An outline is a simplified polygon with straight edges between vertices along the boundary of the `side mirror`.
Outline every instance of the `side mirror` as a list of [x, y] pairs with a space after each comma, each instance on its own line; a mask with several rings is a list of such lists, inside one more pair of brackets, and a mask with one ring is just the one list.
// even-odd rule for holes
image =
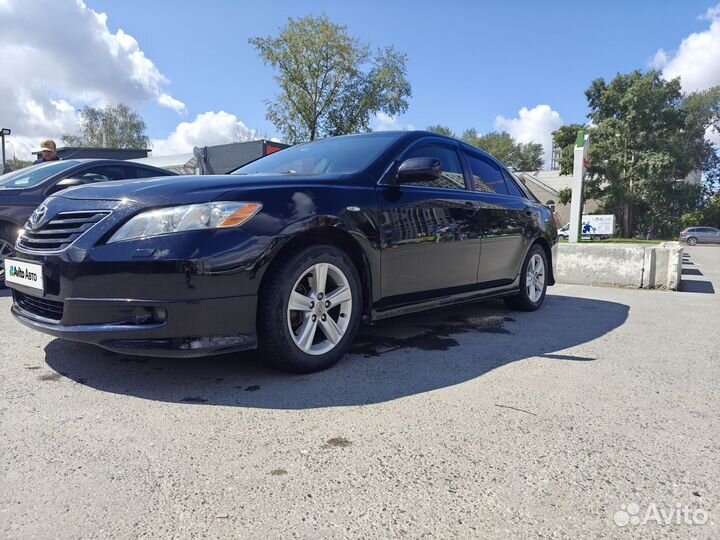
[[399, 183], [414, 182], [431, 182], [440, 178], [442, 173], [442, 168], [440, 160], [436, 158], [415, 157], [406, 160], [398, 167], [397, 178]]
[[83, 185], [86, 183], [86, 180], [78, 178], [67, 178], [62, 180], [57, 183], [50, 189], [50, 193], [54, 193], [68, 188]]

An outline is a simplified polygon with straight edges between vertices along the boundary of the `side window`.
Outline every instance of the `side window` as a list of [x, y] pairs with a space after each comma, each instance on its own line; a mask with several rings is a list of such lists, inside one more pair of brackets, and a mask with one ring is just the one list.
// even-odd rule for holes
[[451, 147], [444, 146], [439, 144], [422, 144], [410, 150], [402, 159], [407, 159], [417, 157], [425, 157], [436, 158], [441, 161], [442, 170], [442, 174], [441, 178], [433, 182], [408, 183], [403, 185], [415, 185], [425, 187], [434, 187], [436, 188], [466, 190], [464, 177], [461, 165], [456, 151]]
[[[505, 179], [507, 189], [509, 195], [519, 197], [524, 197], [524, 195], [520, 189], [514, 181], [506, 171], [502, 170], [503, 175]], [[554, 201], [552, 204], [554, 205]]]
[[91, 168], [73, 177], [82, 179], [89, 183], [101, 182], [124, 179], [130, 178], [134, 178], [133, 171], [129, 168], [117, 165], [109, 165], [105, 166], [100, 166]]
[[168, 174], [164, 172], [158, 171], [153, 170], [140, 167], [131, 167], [135, 174], [131, 177], [138, 178], [148, 178], [162, 176], [168, 176]]
[[508, 194], [507, 188], [500, 169], [493, 164], [478, 156], [468, 153], [465, 154], [473, 176], [476, 192], [484, 192], [504, 194]]

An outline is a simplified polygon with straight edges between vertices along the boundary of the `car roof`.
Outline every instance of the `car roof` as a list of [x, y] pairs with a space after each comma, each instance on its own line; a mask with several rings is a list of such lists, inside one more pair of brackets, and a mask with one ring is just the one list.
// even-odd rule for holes
[[150, 165], [137, 163], [126, 160], [106, 158], [71, 158], [61, 160], [76, 165], [91, 164], [98, 163], [96, 164], [119, 165], [127, 165], [154, 170], [172, 175], [178, 175], [175, 172]]

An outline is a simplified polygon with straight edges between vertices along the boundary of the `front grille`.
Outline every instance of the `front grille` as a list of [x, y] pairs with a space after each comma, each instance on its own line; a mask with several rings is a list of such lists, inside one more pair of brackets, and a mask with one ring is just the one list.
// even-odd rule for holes
[[27, 295], [16, 290], [14, 294], [15, 301], [19, 307], [26, 311], [44, 318], [56, 321], [62, 320], [64, 308], [64, 303], [47, 299]]
[[110, 213], [106, 211], [88, 211], [86, 212], [62, 212], [36, 230], [32, 230], [26, 225], [18, 242], [19, 247], [37, 251], [55, 251], [64, 249], [69, 246], [79, 237], [95, 225]]

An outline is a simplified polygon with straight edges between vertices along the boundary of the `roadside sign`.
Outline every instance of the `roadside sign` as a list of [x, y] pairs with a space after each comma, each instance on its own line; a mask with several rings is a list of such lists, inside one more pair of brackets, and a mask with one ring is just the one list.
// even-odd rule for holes
[[615, 227], [615, 215], [582, 215], [581, 235], [592, 235], [613, 236]]

